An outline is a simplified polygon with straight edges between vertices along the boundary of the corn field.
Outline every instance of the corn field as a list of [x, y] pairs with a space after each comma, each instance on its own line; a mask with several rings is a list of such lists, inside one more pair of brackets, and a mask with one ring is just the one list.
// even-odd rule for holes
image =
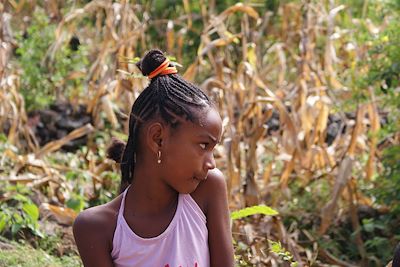
[[[112, 136], [127, 137], [127, 119], [133, 102], [147, 83], [133, 63], [149, 49], [159, 47], [177, 62], [179, 73], [186, 79], [198, 85], [212, 98], [223, 119], [223, 137], [215, 152], [218, 166], [226, 176], [231, 211], [262, 204], [277, 210], [280, 214], [273, 216], [256, 215], [233, 221], [232, 228], [238, 266], [289, 266], [295, 262], [300, 266], [385, 266], [391, 261], [393, 248], [400, 240], [400, 231], [383, 234], [379, 244], [369, 242], [370, 235], [384, 230], [373, 224], [370, 233], [366, 225], [376, 217], [392, 213], [391, 224], [400, 223], [400, 212], [394, 213], [400, 200], [389, 204], [380, 203], [371, 190], [379, 187], [385, 172], [383, 161], [385, 149], [400, 147], [399, 101], [392, 104], [387, 100], [398, 100], [400, 90], [398, 61], [390, 85], [386, 78], [372, 82], [368, 80], [376, 62], [387, 62], [385, 52], [370, 54], [378, 47], [394, 45], [394, 54], [398, 56], [400, 30], [395, 25], [399, 25], [400, 4], [396, 8], [383, 1], [348, 2], [335, 0], [269, 1], [204, 1], [110, 1], [106, 0], [84, 1], [19, 1], [7, 0], [0, 4], [0, 120], [2, 139], [0, 149], [0, 181], [5, 185], [21, 185], [28, 188], [30, 199], [39, 209], [38, 226], [29, 228], [39, 229], [46, 235], [45, 225], [48, 220], [60, 226], [71, 241], [70, 228], [79, 210], [116, 196], [119, 167], [105, 158], [105, 148]], [[49, 104], [70, 103], [72, 113], [82, 107], [89, 120], [46, 142], [39, 140], [38, 125], [43, 123], [35, 105], [38, 94], [29, 89], [29, 77], [35, 68], [48, 70]], [[40, 37], [46, 28], [53, 36], [47, 48], [40, 51], [28, 46], [21, 52], [21, 44], [36, 34]], [[84, 62], [80, 57], [75, 64], [73, 53], [59, 57], [76, 43], [82, 51], [79, 55], [86, 58], [84, 67], [67, 69]], [[271, 251], [271, 241], [278, 241], [291, 257], [290, 261]], [[17, 191], [0, 189], [0, 200], [4, 209]], [[62, 148], [71, 142], [83, 138], [85, 144], [73, 152], [67, 152]], [[36, 16], [48, 19], [44, 27], [32, 31]], [[72, 242], [57, 254], [77, 254]], [[27, 68], [35, 53], [43, 53], [31, 70]], [[34, 232], [22, 234], [25, 239], [39, 236]], [[15, 238], [3, 225], [2, 235]], [[348, 255], [344, 253], [341, 247], [352, 246]], [[392, 165], [399, 166], [400, 158], [395, 156]], [[79, 208], [71, 204], [73, 200], [81, 200]], [[386, 32], [393, 28], [396, 39]], [[63, 65], [59, 62], [64, 58], [71, 60]], [[29, 63], [21, 64], [25, 54]], [[45, 87], [31, 87], [38, 91]]]

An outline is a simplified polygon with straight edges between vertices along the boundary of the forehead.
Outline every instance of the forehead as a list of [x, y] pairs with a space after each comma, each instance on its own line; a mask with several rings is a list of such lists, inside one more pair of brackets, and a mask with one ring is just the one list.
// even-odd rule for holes
[[219, 141], [221, 135], [222, 129], [222, 122], [220, 116], [217, 111], [213, 108], [208, 108], [203, 110], [199, 111], [197, 121], [194, 123], [189, 121], [185, 121], [181, 126], [181, 134], [193, 136], [209, 136], [216, 139], [216, 141]]

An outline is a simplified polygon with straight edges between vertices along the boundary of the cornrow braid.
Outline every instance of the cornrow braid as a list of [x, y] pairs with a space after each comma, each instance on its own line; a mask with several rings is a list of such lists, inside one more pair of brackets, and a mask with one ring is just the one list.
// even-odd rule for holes
[[[207, 96], [201, 89], [185, 80], [179, 74], [170, 74], [166, 75], [159, 75], [151, 79], [150, 83], [143, 91], [135, 101], [132, 107], [129, 120], [129, 134], [127, 143], [124, 149], [121, 149], [121, 141], [114, 141], [108, 150], [108, 156], [120, 163], [122, 177], [121, 178], [120, 193], [132, 182], [135, 165], [135, 154], [137, 150], [139, 131], [144, 123], [158, 116], [168, 124], [174, 128], [178, 125], [177, 117], [193, 122], [197, 119], [195, 110], [202, 109], [211, 106], [211, 102]], [[162, 51], [154, 49], [147, 52], [141, 61], [136, 65], [146, 77], [165, 62], [166, 58]], [[120, 151], [117, 154], [116, 150]]]

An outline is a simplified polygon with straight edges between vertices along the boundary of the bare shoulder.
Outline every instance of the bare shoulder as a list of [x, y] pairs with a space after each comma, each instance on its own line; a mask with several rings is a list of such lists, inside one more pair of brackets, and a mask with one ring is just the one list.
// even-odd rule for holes
[[87, 209], [81, 212], [75, 220], [73, 227], [74, 238], [84, 265], [85, 266], [108, 266], [112, 263], [110, 253], [112, 249], [112, 242], [114, 231], [116, 226], [119, 207], [121, 200], [121, 196], [118, 197], [106, 204]]
[[118, 216], [119, 205], [121, 201], [120, 196], [108, 203], [101, 205], [89, 208], [81, 212], [75, 220], [73, 227], [74, 231], [86, 230], [90, 232], [91, 231], [95, 231], [95, 229], [101, 229], [106, 230], [111, 229], [113, 225], [113, 220], [116, 224], [117, 214]]
[[221, 171], [217, 169], [213, 169], [209, 174], [207, 179], [199, 185], [195, 192], [193, 192], [192, 196], [206, 215], [207, 219], [207, 227], [209, 235], [208, 240], [210, 255], [210, 266], [234, 266], [234, 262], [232, 236], [230, 225], [230, 218], [228, 204], [227, 188], [225, 178]]
[[206, 181], [201, 182], [197, 189], [191, 194], [194, 199], [203, 211], [207, 215], [208, 208], [211, 203], [222, 201], [226, 201], [227, 195], [227, 189], [225, 176], [223, 174], [219, 169], [215, 168], [209, 171]]

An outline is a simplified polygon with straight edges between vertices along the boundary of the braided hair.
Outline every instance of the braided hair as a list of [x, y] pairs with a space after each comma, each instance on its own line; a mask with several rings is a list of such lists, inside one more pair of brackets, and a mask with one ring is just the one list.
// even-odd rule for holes
[[392, 267], [400, 267], [400, 243], [399, 243], [396, 248], [394, 253], [394, 257], [392, 263]]
[[[156, 118], [160, 118], [174, 129], [179, 125], [177, 117], [193, 122], [197, 119], [195, 110], [203, 109], [211, 106], [211, 102], [205, 93], [198, 87], [190, 83], [177, 74], [170, 74], [166, 75], [159, 75], [152, 78], [148, 86], [146, 87], [135, 101], [132, 107], [129, 120], [129, 133], [127, 143], [121, 141], [113, 138], [112, 143], [107, 151], [108, 157], [120, 163], [121, 173], [120, 193], [132, 182], [135, 165], [134, 157], [137, 151], [139, 131], [144, 124], [151, 119]], [[148, 76], [167, 60], [162, 51], [154, 49], [146, 53], [142, 60], [137, 63], [137, 66], [141, 71], [144, 76]]]

